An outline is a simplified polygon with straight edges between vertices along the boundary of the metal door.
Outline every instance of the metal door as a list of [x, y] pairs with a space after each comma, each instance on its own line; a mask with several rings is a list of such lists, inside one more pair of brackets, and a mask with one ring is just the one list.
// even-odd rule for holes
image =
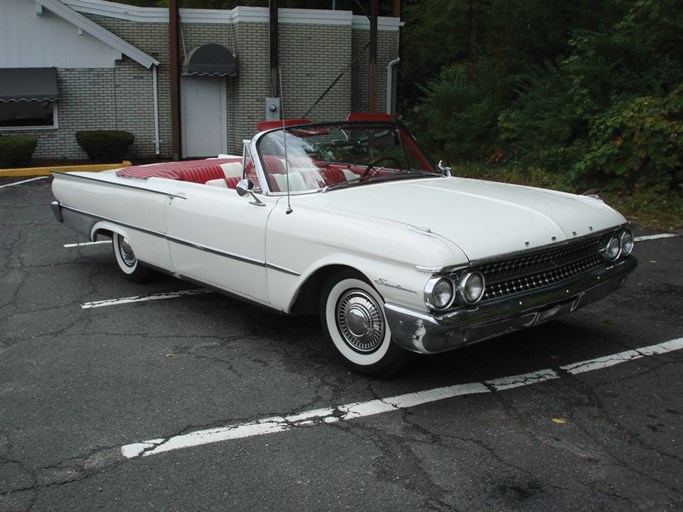
[[182, 77], [181, 82], [182, 150], [182, 156], [186, 158], [214, 156], [227, 152], [226, 93], [226, 83], [224, 77], [196, 77]]

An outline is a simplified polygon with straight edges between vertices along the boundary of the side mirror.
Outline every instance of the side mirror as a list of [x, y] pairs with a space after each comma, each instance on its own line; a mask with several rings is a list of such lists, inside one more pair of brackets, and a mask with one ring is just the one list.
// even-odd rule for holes
[[452, 169], [446, 164], [445, 164], [443, 160], [440, 160], [437, 165], [437, 168], [441, 174], [447, 177], [451, 177], [452, 175]]
[[253, 182], [247, 179], [242, 179], [237, 183], [236, 190], [239, 196], [243, 197], [244, 196], [253, 190], [254, 186]]
[[261, 200], [257, 198], [253, 191], [254, 187], [254, 183], [248, 179], [243, 179], [238, 182], [236, 189], [237, 193], [240, 197], [244, 197], [246, 195], [250, 195], [252, 199], [249, 203], [258, 206], [266, 206]]

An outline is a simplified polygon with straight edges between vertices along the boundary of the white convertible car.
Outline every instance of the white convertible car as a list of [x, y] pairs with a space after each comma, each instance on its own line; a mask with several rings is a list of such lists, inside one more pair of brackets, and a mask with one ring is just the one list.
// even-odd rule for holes
[[635, 242], [623, 216], [595, 198], [519, 186], [452, 177], [448, 169], [433, 163], [403, 125], [385, 115], [352, 114], [343, 122], [312, 124], [304, 120], [260, 124], [258, 133], [244, 144], [243, 156], [138, 166], [104, 172], [53, 173], [53, 208], [57, 219], [90, 239], [112, 237], [116, 264], [132, 281], [143, 281], [153, 269], [290, 314], [319, 312], [325, 336], [348, 366], [363, 374], [387, 375], [401, 368], [408, 351], [426, 354], [441, 352], [538, 324], [571, 312], [617, 290], [637, 265], [631, 253]]

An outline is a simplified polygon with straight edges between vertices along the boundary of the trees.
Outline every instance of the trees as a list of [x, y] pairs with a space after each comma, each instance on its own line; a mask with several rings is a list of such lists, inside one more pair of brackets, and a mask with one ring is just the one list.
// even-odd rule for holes
[[[681, 160], [683, 63], [683, 7], [678, 0], [635, 0], [563, 3], [540, 0], [455, 0], [453, 27], [465, 26], [466, 4], [477, 1], [481, 14], [476, 52], [465, 52], [462, 39], [451, 33], [447, 38], [456, 42], [453, 54], [440, 53], [440, 70], [403, 90], [402, 112], [408, 121], [427, 130], [427, 144], [458, 158], [495, 161], [510, 161], [564, 173], [577, 183], [591, 181], [615, 186], [671, 187], [682, 180]], [[439, 18], [442, 0], [411, 3], [418, 12], [410, 12], [419, 27], [406, 26], [404, 53], [411, 53], [409, 33], [430, 33], [429, 27], [443, 27], [444, 20]], [[405, 76], [422, 77], [414, 72], [415, 64], [409, 60], [402, 67]]]

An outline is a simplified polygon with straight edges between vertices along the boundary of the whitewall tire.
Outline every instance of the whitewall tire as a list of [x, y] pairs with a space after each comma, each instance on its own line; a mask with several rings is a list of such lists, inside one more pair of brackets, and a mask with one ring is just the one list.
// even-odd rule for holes
[[131, 282], [142, 283], [148, 281], [152, 274], [151, 270], [140, 263], [137, 259], [130, 243], [124, 236], [114, 233], [112, 238], [113, 244], [113, 249], [116, 261], [119, 268]]
[[321, 296], [320, 311], [321, 321], [326, 337], [346, 365], [355, 371], [363, 374], [383, 377], [393, 374], [403, 366], [408, 353], [393, 343], [383, 308], [383, 299], [375, 289], [357, 272], [349, 270], [335, 275], [324, 284]]

